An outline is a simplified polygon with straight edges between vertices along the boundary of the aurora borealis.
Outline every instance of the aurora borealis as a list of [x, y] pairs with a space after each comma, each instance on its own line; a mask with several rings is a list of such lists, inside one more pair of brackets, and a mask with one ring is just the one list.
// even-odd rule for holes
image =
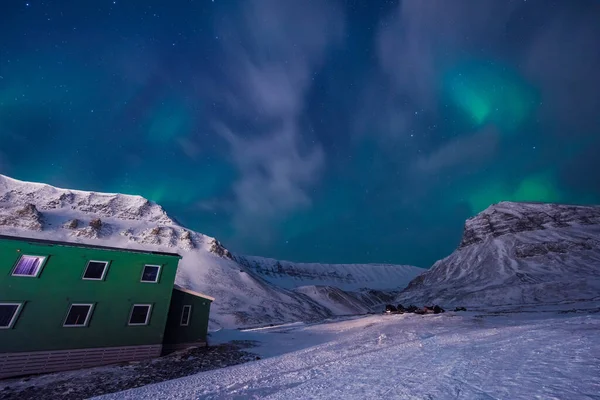
[[499, 200], [600, 203], [600, 2], [593, 0], [457, 0], [449, 1], [271, 0], [25, 1], [9, 0], [0, 11], [0, 173], [20, 179], [85, 190], [139, 194], [162, 204], [169, 214], [188, 227], [218, 238], [234, 252], [300, 261], [404, 263], [425, 267], [451, 252], [460, 240], [464, 220]]

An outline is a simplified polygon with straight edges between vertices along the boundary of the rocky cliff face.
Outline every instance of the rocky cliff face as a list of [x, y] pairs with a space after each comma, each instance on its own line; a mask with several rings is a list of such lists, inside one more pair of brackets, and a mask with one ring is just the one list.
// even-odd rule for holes
[[487, 304], [491, 305], [551, 302], [575, 299], [589, 299], [600, 295], [600, 207], [548, 204], [503, 202], [492, 206], [476, 216], [466, 221], [463, 238], [458, 249], [448, 257], [439, 261], [428, 271], [413, 280], [399, 296], [397, 300], [401, 302], [436, 303], [451, 305]]
[[466, 221], [462, 240], [458, 248], [464, 248], [477, 243], [481, 243], [489, 238], [502, 236], [508, 234], [515, 234], [525, 232], [568, 227], [574, 225], [594, 225], [600, 223], [600, 207], [590, 207], [554, 204], [532, 203], [517, 203], [503, 202], [493, 206]]
[[6, 208], [20, 207], [30, 204], [34, 204], [42, 211], [48, 211], [60, 209], [72, 209], [87, 215], [92, 215], [100, 218], [107, 217], [125, 220], [143, 220], [160, 224], [170, 224], [174, 223], [160, 206], [140, 196], [100, 193], [61, 189], [42, 184], [23, 182], [2, 176], [0, 180], [0, 202]]

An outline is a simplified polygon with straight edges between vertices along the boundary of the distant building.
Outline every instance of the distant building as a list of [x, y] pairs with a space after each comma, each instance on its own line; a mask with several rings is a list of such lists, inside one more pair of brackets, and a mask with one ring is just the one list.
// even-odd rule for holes
[[0, 235], [0, 378], [81, 368], [156, 357], [167, 352], [191, 346], [206, 345], [209, 313], [212, 297], [174, 286], [174, 280], [181, 255], [170, 253], [134, 250]]

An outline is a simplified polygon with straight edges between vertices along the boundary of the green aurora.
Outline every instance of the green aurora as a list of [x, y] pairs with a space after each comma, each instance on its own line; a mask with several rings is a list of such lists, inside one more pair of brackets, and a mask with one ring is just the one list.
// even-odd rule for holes
[[[582, 0], [558, 2], [551, 7], [541, 0], [517, 2], [467, 0], [420, 2], [399, 1], [355, 2], [336, 1], [318, 2], [272, 1], [268, 14], [282, 23], [264, 25], [259, 6], [269, 1], [152, 1], [144, 2], [107, 1], [91, 7], [87, 2], [7, 2], [0, 16], [0, 173], [21, 179], [86, 190], [139, 194], [161, 204], [169, 214], [190, 228], [217, 238], [234, 252], [307, 262], [383, 262], [427, 266], [450, 253], [460, 240], [465, 219], [499, 201], [536, 201], [590, 204], [600, 202], [600, 95], [600, 54], [596, 48], [600, 31], [598, 2]], [[260, 11], [249, 11], [248, 4], [255, 4]]]

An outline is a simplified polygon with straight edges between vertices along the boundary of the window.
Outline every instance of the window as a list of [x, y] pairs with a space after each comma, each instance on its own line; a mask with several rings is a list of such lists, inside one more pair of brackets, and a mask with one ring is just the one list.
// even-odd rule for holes
[[158, 282], [160, 273], [160, 269], [161, 267], [157, 265], [145, 265], [143, 271], [141, 279], [141, 282], [149, 282], [154, 283]]
[[0, 303], [0, 329], [8, 329], [12, 328], [16, 321], [22, 307], [23, 303]]
[[150, 317], [151, 307], [153, 307], [149, 304], [133, 304], [130, 315], [128, 325], [147, 325], [149, 321]]
[[63, 325], [65, 327], [86, 327], [90, 319], [93, 307], [93, 304], [72, 304], [70, 307]]
[[90, 260], [88, 263], [85, 271], [83, 277], [84, 280], [103, 280], [105, 275], [108, 268], [108, 262], [104, 261], [100, 261]]
[[40, 256], [22, 255], [19, 259], [13, 271], [12, 275], [16, 276], [37, 277], [41, 269], [46, 257]]
[[191, 312], [191, 305], [184, 305], [183, 308], [182, 312], [180, 325], [183, 326], [188, 326], [189, 324]]

